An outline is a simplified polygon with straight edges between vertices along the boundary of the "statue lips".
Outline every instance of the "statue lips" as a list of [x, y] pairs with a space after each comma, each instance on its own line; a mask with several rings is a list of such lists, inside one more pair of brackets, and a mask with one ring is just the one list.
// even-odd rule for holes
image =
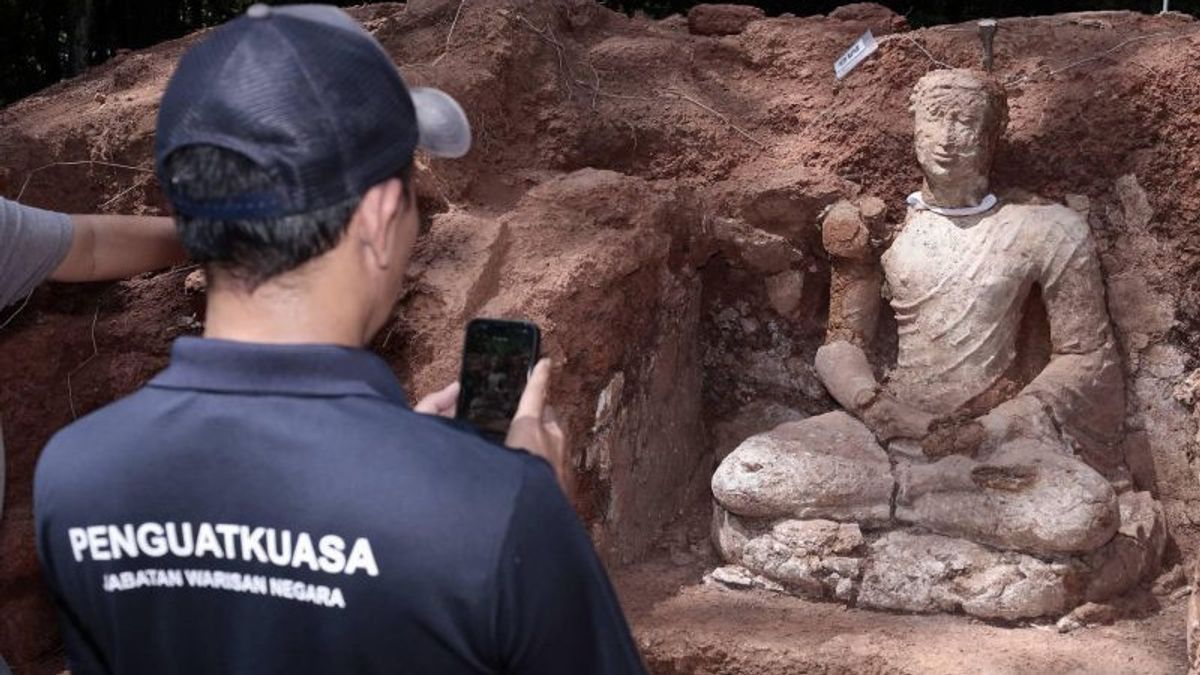
[[950, 167], [961, 165], [968, 165], [972, 163], [978, 154], [978, 149], [962, 149], [941, 147], [937, 147], [932, 151], [931, 156], [935, 163], [941, 166]]
[[952, 177], [964, 171], [974, 172], [979, 152], [978, 148], [964, 149], [947, 148], [943, 146], [935, 146], [920, 163], [926, 174], [941, 178]]

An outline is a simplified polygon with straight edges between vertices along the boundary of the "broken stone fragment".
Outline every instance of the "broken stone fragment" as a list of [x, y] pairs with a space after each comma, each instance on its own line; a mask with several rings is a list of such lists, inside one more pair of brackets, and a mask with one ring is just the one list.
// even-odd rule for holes
[[1165, 515], [1162, 507], [1149, 492], [1125, 492], [1118, 497], [1121, 522], [1117, 534], [1110, 542], [1086, 559], [1090, 572], [1084, 599], [1091, 602], [1100, 602], [1120, 595], [1159, 569], [1165, 548], [1167, 536]]
[[752, 271], [764, 275], [775, 275], [800, 265], [804, 258], [800, 251], [784, 237], [764, 231], [733, 219], [723, 218], [714, 218], [710, 222], [714, 237], [719, 243], [723, 252], [732, 260], [739, 261]]
[[1086, 219], [1090, 213], [1091, 205], [1090, 199], [1087, 196], [1078, 194], [1066, 194], [1064, 200], [1067, 206], [1078, 213]]
[[754, 586], [753, 579], [754, 575], [744, 568], [736, 565], [729, 565], [716, 568], [706, 576], [707, 578], [722, 584], [731, 588], [750, 588]]
[[1113, 320], [1125, 336], [1142, 335], [1140, 348], [1144, 348], [1148, 342], [1147, 335], [1163, 335], [1176, 325], [1176, 303], [1174, 297], [1154, 291], [1142, 274], [1132, 272], [1113, 276], [1108, 279], [1108, 300]]
[[613, 377], [597, 399], [596, 409], [593, 426], [593, 432], [609, 424], [613, 419], [621, 401], [624, 392], [625, 378], [623, 372], [618, 372]]
[[877, 37], [897, 32], [908, 30], [909, 26], [906, 19], [892, 10], [878, 3], [865, 2], [842, 5], [829, 14], [830, 18], [848, 22], [865, 23]]
[[1115, 183], [1115, 191], [1121, 205], [1120, 219], [1127, 230], [1141, 230], [1146, 228], [1154, 217], [1155, 213], [1148, 196], [1140, 184], [1136, 175], [1130, 174], [1121, 177]]
[[207, 279], [204, 269], [197, 269], [188, 274], [184, 282], [184, 292], [190, 294], [197, 294], [205, 292], [207, 285]]
[[781, 316], [790, 317], [799, 307], [803, 295], [804, 279], [803, 273], [797, 270], [789, 270], [766, 278], [766, 287], [769, 300], [772, 306]]
[[702, 4], [694, 7], [688, 12], [687, 19], [690, 32], [697, 35], [718, 36], [739, 34], [752, 21], [765, 18], [765, 12], [760, 8], [744, 5], [722, 4]]
[[1071, 590], [1076, 571], [1071, 564], [1046, 562], [1024, 554], [997, 551], [968, 541], [935, 535], [893, 531], [870, 545], [858, 598], [859, 607], [927, 613], [960, 611], [982, 618], [1011, 620], [1060, 615], [1073, 603]]
[[1200, 405], [1200, 369], [1197, 369], [1184, 378], [1175, 388], [1173, 394], [1177, 401], [1186, 406], [1190, 407]]
[[1066, 633], [1086, 626], [1101, 625], [1108, 625], [1114, 622], [1120, 615], [1118, 608], [1113, 605], [1088, 602], [1076, 608], [1057, 622], [1056, 627], [1060, 633]]
[[1141, 360], [1142, 369], [1149, 372], [1154, 377], [1165, 380], [1176, 381], [1184, 376], [1187, 363], [1191, 357], [1174, 345], [1161, 343], [1152, 345], [1145, 351]]
[[1186, 572], [1182, 564], [1176, 564], [1170, 569], [1158, 576], [1151, 589], [1152, 593], [1157, 596], [1163, 596], [1168, 595], [1187, 584]]
[[754, 588], [758, 588], [769, 591], [782, 593], [786, 590], [780, 585], [764, 577], [754, 574], [743, 567], [736, 565], [730, 565], [717, 568], [704, 576], [703, 581], [707, 586], [715, 584], [736, 590], [744, 590]]
[[765, 170], [751, 182], [737, 181], [719, 189], [713, 196], [736, 206], [740, 216], [745, 222], [758, 229], [783, 236], [793, 241], [804, 242], [808, 240], [822, 212], [847, 194], [856, 194], [855, 186], [835, 176], [813, 172], [808, 166], [794, 166], [781, 170]]

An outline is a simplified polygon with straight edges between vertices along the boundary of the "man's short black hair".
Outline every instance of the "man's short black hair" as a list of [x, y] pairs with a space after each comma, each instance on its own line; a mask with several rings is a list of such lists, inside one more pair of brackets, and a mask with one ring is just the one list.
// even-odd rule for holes
[[[177, 214], [176, 225], [183, 246], [192, 260], [220, 270], [253, 287], [296, 268], [334, 248], [340, 240], [361, 200], [361, 196], [308, 212], [273, 218], [212, 219]], [[243, 193], [270, 190], [275, 182], [270, 174], [244, 155], [221, 147], [206, 145], [193, 145], [181, 148], [167, 157], [163, 166], [163, 181], [170, 181], [179, 195], [189, 200], [206, 201]], [[404, 186], [405, 198], [411, 198], [410, 188], [411, 164], [397, 173]]]

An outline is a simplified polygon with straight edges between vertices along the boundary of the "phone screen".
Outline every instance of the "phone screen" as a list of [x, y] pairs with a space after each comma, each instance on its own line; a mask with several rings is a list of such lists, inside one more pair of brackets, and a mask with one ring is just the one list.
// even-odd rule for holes
[[486, 436], [497, 441], [503, 441], [516, 411], [528, 377], [538, 357], [540, 334], [536, 325], [527, 322], [477, 319], [468, 324], [462, 362], [461, 386], [457, 410], [457, 417], [471, 423]]

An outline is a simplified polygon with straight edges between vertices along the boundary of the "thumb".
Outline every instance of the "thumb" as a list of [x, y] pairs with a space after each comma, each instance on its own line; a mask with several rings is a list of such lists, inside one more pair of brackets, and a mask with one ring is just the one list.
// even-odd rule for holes
[[432, 415], [444, 415], [452, 412], [457, 401], [460, 387], [459, 383], [455, 381], [438, 391], [428, 395], [420, 400], [413, 409], [415, 412]]
[[545, 404], [546, 392], [549, 386], [551, 363], [550, 359], [544, 358], [536, 364], [523, 392], [514, 418], [528, 417], [537, 420], [541, 420]]

